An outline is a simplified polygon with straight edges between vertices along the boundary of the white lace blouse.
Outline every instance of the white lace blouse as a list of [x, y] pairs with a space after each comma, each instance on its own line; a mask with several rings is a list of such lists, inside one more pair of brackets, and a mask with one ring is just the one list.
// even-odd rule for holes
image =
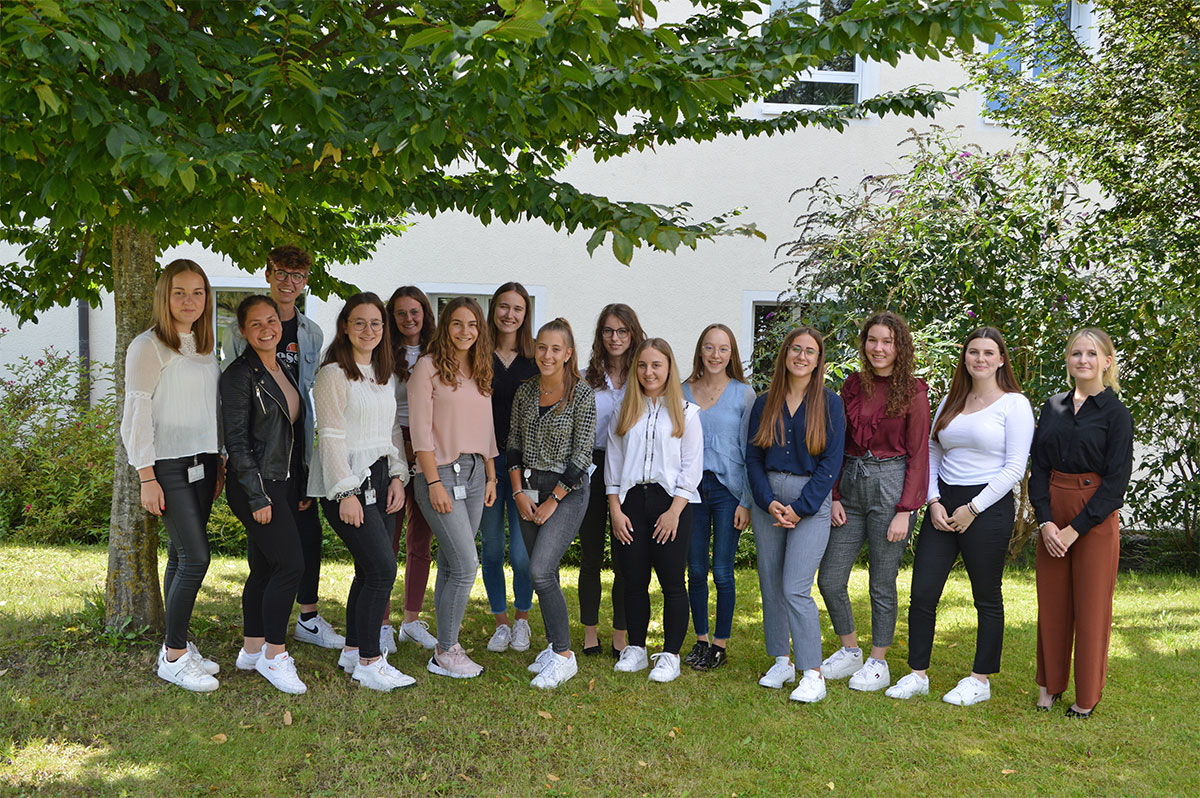
[[402, 455], [403, 443], [400, 426], [396, 422], [395, 376], [390, 374], [384, 383], [376, 382], [372, 365], [358, 365], [366, 379], [349, 381], [339, 365], [332, 363], [322, 367], [317, 373], [313, 391], [317, 431], [317, 446], [310, 468], [308, 495], [334, 499], [337, 494], [357, 489], [369, 474], [372, 464], [381, 457], [387, 457], [389, 477], [400, 477], [406, 484], [409, 477], [407, 465]]
[[155, 461], [219, 452], [220, 446], [218, 381], [220, 374], [215, 353], [197, 354], [193, 333], [180, 334], [180, 351], [171, 350], [151, 329], [140, 334], [131, 342], [127, 351], [125, 375], [125, 396], [121, 433], [130, 464], [136, 468], [151, 466]]

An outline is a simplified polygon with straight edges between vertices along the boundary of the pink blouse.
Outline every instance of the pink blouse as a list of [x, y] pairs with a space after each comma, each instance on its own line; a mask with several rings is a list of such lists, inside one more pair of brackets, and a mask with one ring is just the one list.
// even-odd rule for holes
[[457, 387], [446, 385], [438, 374], [430, 355], [419, 357], [408, 382], [408, 395], [411, 438], [414, 452], [433, 451], [438, 466], [452, 463], [463, 453], [479, 454], [486, 458], [495, 458], [498, 453], [495, 437], [490, 397], [482, 395], [474, 378], [462, 376]]

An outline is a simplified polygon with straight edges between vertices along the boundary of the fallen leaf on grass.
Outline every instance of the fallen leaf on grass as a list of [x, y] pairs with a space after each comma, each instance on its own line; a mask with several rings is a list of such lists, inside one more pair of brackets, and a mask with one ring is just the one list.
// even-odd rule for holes
[[[10, 670], [7, 668], [0, 670], [0, 676], [3, 676], [9, 672], [9, 671]], [[592, 681], [593, 681], [594, 684], [594, 678]]]
[[549, 781], [556, 782], [560, 780], [559, 777], [552, 773], [548, 773], [547, 778]]
[[828, 782], [826, 786], [827, 786], [829, 790], [833, 791], [835, 788], [835, 783], [831, 781], [832, 782]]
[[290, 711], [285, 710], [283, 714], [283, 725], [288, 726], [292, 725], [293, 721], [292, 715]]
[[677, 726], [673, 727], [674, 732], [679, 735], [682, 735], [681, 729]]
[[570, 733], [573, 731], [573, 726], [569, 724], [567, 726], [567, 732]]
[[1012, 769], [1004, 769], [1000, 772], [1005, 776], [1017, 773], [1017, 771]]
[[486, 737], [490, 737], [490, 731], [489, 731], [485, 729], [479, 731], [479, 734]]
[[669, 731], [667, 736], [672, 739], [676, 737], [676, 733], [674, 729], [673, 729]]
[[464, 773], [460, 773], [459, 776], [463, 781], [467, 782], [471, 782], [472, 780], [471, 778]]
[[238, 728], [243, 729], [248, 729], [253, 728], [253, 724], [238, 722]]
[[551, 719], [554, 717], [551, 713], [544, 710], [538, 710], [537, 713], [539, 716], [545, 719]]
[[646, 762], [642, 760], [638, 760], [638, 765], [641, 767], [647, 767], [647, 763]]
[[219, 744], [225, 743], [228, 739], [226, 735], [222, 733], [219, 733], [212, 736], [211, 740]]

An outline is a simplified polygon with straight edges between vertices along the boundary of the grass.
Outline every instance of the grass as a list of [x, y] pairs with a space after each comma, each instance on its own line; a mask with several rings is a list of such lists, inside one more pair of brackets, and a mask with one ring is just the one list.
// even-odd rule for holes
[[[848, 691], [844, 683], [831, 683], [826, 701], [803, 707], [755, 684], [765, 666], [756, 578], [752, 571], [738, 573], [739, 599], [729, 666], [715, 673], [686, 672], [674, 683], [656, 686], [640, 675], [615, 675], [609, 658], [581, 659], [580, 675], [552, 694], [530, 689], [525, 668], [540, 645], [540, 620], [534, 612], [534, 651], [493, 655], [483, 648], [492, 626], [480, 583], [476, 584], [462, 639], [488, 671], [479, 680], [449, 681], [424, 672], [424, 654], [408, 644], [391, 661], [419, 681], [414, 688], [385, 695], [358, 689], [335, 666], [336, 654], [302, 645], [292, 648], [310, 693], [285, 697], [256, 675], [236, 672], [231, 664], [240, 641], [240, 589], [246, 566], [239, 558], [214, 558], [192, 626], [202, 651], [222, 663], [220, 690], [199, 696], [168, 686], [153, 675], [154, 644], [121, 645], [98, 637], [97, 588], [103, 584], [107, 553], [100, 547], [42, 548], [0, 544], [0, 793], [59, 795], [378, 795], [443, 794], [807, 795], [893, 793], [908, 795], [1200, 795], [1196, 686], [1200, 681], [1200, 579], [1175, 575], [1122, 575], [1118, 585], [1108, 687], [1093, 720], [1068, 722], [1060, 713], [1034, 714], [1035, 597], [1032, 571], [1013, 570], [1006, 577], [1007, 630], [1003, 672], [994, 677], [992, 701], [965, 710], [937, 700], [970, 668], [974, 645], [974, 613], [965, 574], [954, 571], [944, 596], [931, 673], [934, 695], [904, 702]], [[323, 572], [324, 613], [341, 629], [351, 567], [330, 562]], [[865, 571], [855, 571], [852, 588], [861, 627], [868, 625]], [[906, 630], [903, 620], [889, 658], [895, 678], [905, 673]], [[574, 618], [575, 571], [563, 572]], [[906, 597], [911, 573], [903, 571], [899, 590]], [[823, 613], [827, 652], [835, 642]]]

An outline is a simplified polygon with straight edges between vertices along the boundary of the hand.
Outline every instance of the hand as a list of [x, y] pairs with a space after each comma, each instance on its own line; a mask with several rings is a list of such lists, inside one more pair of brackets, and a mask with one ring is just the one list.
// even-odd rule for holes
[[216, 468], [216, 479], [213, 497], [214, 502], [220, 495], [224, 487], [226, 475], [225, 472], [225, 459], [222, 457]]
[[831, 507], [831, 526], [835, 527], [839, 527], [845, 524], [847, 519], [844, 507], [840, 500], [833, 500]]
[[1060, 539], [1060, 531], [1057, 525], [1052, 522], [1047, 522], [1040, 530], [1041, 539], [1049, 554], [1054, 557], [1061, 557], [1065, 555], [1067, 547]]
[[613, 510], [610, 512], [613, 536], [619, 541], [624, 544], [628, 544], [632, 542], [633, 525], [628, 517], [618, 510]]
[[429, 487], [429, 499], [431, 504], [435, 511], [441, 514], [449, 514], [452, 510], [453, 504], [447, 491], [443, 483], [439, 482]]
[[518, 492], [515, 499], [518, 510], [519, 517], [523, 520], [532, 522], [533, 520], [536, 507], [531, 498], [523, 492]]
[[652, 532], [652, 537], [656, 542], [665, 543], [675, 539], [678, 527], [680, 515], [670, 508], [658, 517]]
[[793, 528], [800, 522], [801, 518], [790, 505], [785, 507], [783, 515], [783, 520], [791, 525], [789, 528]]
[[898, 542], [903, 540], [908, 536], [909, 530], [910, 512], [897, 512], [889, 524], [886, 537], [889, 542]]
[[161, 487], [157, 480], [149, 480], [141, 483], [140, 490], [140, 504], [145, 510], [155, 516], [161, 516], [165, 506], [165, 501], [163, 492]]
[[945, 508], [938, 500], [929, 505], [927, 511], [930, 516], [931, 522], [934, 528], [943, 531], [955, 531], [950, 525], [948, 516]]
[[272, 516], [272, 507], [268, 503], [268, 505], [252, 512], [252, 517], [257, 524], [266, 525], [270, 524]]
[[786, 528], [794, 528], [795, 522], [787, 520], [787, 510], [791, 509], [776, 500], [771, 502], [768, 508], [768, 512], [775, 520], [774, 526]]
[[343, 523], [357, 528], [362, 525], [364, 518], [364, 513], [363, 506], [359, 500], [357, 495], [351, 495], [340, 500], [339, 507], [339, 517]]
[[485, 483], [484, 506], [489, 507], [493, 506], [496, 500], [497, 490], [497, 483], [495, 479], [488, 479]]
[[735, 529], [740, 532], [746, 529], [750, 522], [751, 518], [751, 514], [749, 508], [738, 506], [735, 511], [733, 525]]
[[539, 526], [545, 524], [553, 514], [558, 506], [558, 501], [551, 495], [537, 507], [533, 516], [533, 522]]
[[964, 504], [955, 509], [954, 513], [950, 516], [947, 523], [952, 530], [961, 534], [966, 531], [974, 520], [975, 516], [970, 510], [967, 504]]
[[399, 512], [403, 507], [405, 500], [405, 491], [403, 481], [398, 477], [393, 477], [389, 483], [387, 494], [387, 500], [385, 511], [388, 514], [393, 514]]
[[307, 511], [312, 504], [314, 500], [310, 497], [305, 497], [298, 502], [298, 510], [301, 512]]

